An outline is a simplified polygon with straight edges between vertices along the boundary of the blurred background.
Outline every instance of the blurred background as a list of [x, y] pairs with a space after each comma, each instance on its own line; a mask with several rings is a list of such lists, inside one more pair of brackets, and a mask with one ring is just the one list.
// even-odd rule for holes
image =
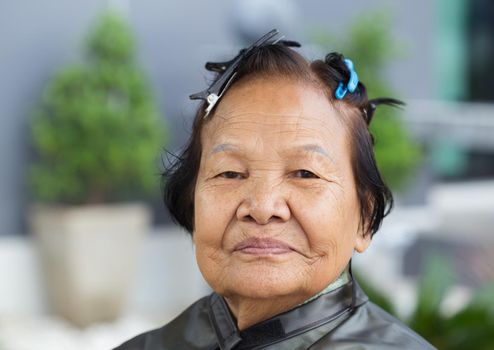
[[301, 54], [312, 60], [336, 49], [352, 59], [371, 97], [392, 96], [407, 102], [405, 110], [378, 110], [373, 123], [378, 163], [395, 194], [396, 205], [366, 253], [353, 259], [353, 265], [371, 298], [409, 324], [440, 349], [492, 349], [494, 290], [494, 2], [487, 0], [377, 0], [331, 1], [251, 0], [169, 1], [91, 0], [80, 2], [49, 0], [41, 2], [0, 1], [0, 350], [47, 349], [109, 349], [136, 334], [164, 324], [195, 300], [210, 292], [197, 269], [190, 237], [171, 222], [160, 198], [160, 172], [170, 157], [164, 149], [176, 154], [188, 136], [197, 105], [187, 95], [204, 89], [212, 77], [204, 70], [204, 62], [230, 59], [243, 47], [274, 27], [287, 37], [302, 43]]

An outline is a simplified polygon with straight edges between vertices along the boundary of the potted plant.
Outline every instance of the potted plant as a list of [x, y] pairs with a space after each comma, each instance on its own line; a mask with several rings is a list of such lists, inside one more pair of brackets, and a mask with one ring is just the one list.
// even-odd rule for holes
[[30, 170], [30, 181], [35, 202], [29, 215], [28, 221], [40, 247], [50, 300], [56, 312], [78, 325], [84, 326], [96, 321], [115, 319], [120, 313], [136, 262], [141, 237], [148, 231], [151, 219], [150, 211], [146, 205], [139, 202], [152, 193], [158, 193], [159, 179], [155, 161], [166, 138], [165, 129], [160, 120], [146, 81], [134, 58], [135, 45], [129, 27], [116, 13], [106, 12], [98, 20], [88, 38], [86, 46], [87, 57], [80, 63], [62, 69], [49, 84], [31, 121], [32, 142], [36, 159]]

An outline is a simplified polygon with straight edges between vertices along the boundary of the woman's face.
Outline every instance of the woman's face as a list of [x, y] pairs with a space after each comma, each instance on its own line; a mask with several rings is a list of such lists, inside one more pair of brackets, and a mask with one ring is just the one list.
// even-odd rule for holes
[[204, 126], [201, 137], [203, 149], [195, 191], [194, 241], [199, 268], [212, 289], [225, 297], [266, 298], [289, 296], [304, 300], [320, 291], [339, 276], [348, 263], [354, 250], [363, 252], [371, 239], [363, 236], [359, 221], [359, 206], [351, 165], [351, 153], [347, 129], [339, 114], [316, 87], [283, 79], [256, 79], [246, 84], [235, 86], [224, 95], [211, 120]]

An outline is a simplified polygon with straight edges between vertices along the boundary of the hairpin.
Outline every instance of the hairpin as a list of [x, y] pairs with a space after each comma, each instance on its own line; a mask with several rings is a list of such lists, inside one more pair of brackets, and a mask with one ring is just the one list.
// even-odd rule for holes
[[268, 45], [273, 45], [279, 43], [286, 46], [293, 47], [300, 47], [301, 45], [297, 42], [293, 41], [283, 40], [283, 36], [275, 38], [279, 33], [277, 29], [274, 29], [264, 35], [248, 48], [241, 49], [237, 55], [232, 60], [224, 62], [207, 62], [205, 66], [207, 70], [216, 72], [222, 75], [209, 87], [201, 92], [190, 95], [189, 98], [192, 100], [200, 99], [204, 100], [209, 104], [206, 108], [204, 118], [206, 118], [232, 82], [236, 75], [236, 71], [239, 65], [243, 60], [251, 55], [254, 51], [260, 47]]
[[353, 62], [349, 59], [345, 59], [344, 61], [347, 67], [350, 72], [350, 78], [345, 88], [344, 83], [340, 82], [335, 92], [335, 97], [339, 100], [343, 99], [347, 92], [353, 93], [356, 89], [359, 82], [357, 74], [355, 70], [354, 71], [354, 66]]
[[385, 105], [397, 108], [401, 108], [406, 105], [405, 104], [404, 102], [396, 99], [390, 98], [376, 98], [368, 101], [367, 105], [363, 110], [366, 121], [369, 126], [371, 124], [370, 123], [376, 110], [379, 105]]

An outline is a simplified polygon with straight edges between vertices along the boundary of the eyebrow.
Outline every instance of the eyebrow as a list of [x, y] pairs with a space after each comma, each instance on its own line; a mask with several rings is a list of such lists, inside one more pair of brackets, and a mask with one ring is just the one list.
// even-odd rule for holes
[[[288, 149], [288, 151], [295, 150], [303, 150], [303, 151], [319, 153], [327, 158], [333, 163], [335, 163], [333, 158], [324, 148], [319, 145], [315, 144], [303, 144], [305, 145], [298, 146]], [[210, 156], [217, 153], [231, 151], [238, 151], [239, 147], [235, 145], [228, 143], [225, 143], [214, 146], [209, 155]]]
[[301, 148], [306, 151], [311, 152], [315, 152], [321, 154], [326, 157], [333, 163], [335, 163], [333, 158], [324, 148], [319, 145], [315, 144], [305, 144], [307, 145], [303, 145], [300, 147], [294, 147], [297, 148]]
[[236, 146], [232, 144], [226, 143], [222, 143], [224, 144], [220, 144], [214, 147], [213, 148], [209, 154], [210, 156], [217, 153], [222, 152], [233, 150], [238, 150], [240, 149]]

